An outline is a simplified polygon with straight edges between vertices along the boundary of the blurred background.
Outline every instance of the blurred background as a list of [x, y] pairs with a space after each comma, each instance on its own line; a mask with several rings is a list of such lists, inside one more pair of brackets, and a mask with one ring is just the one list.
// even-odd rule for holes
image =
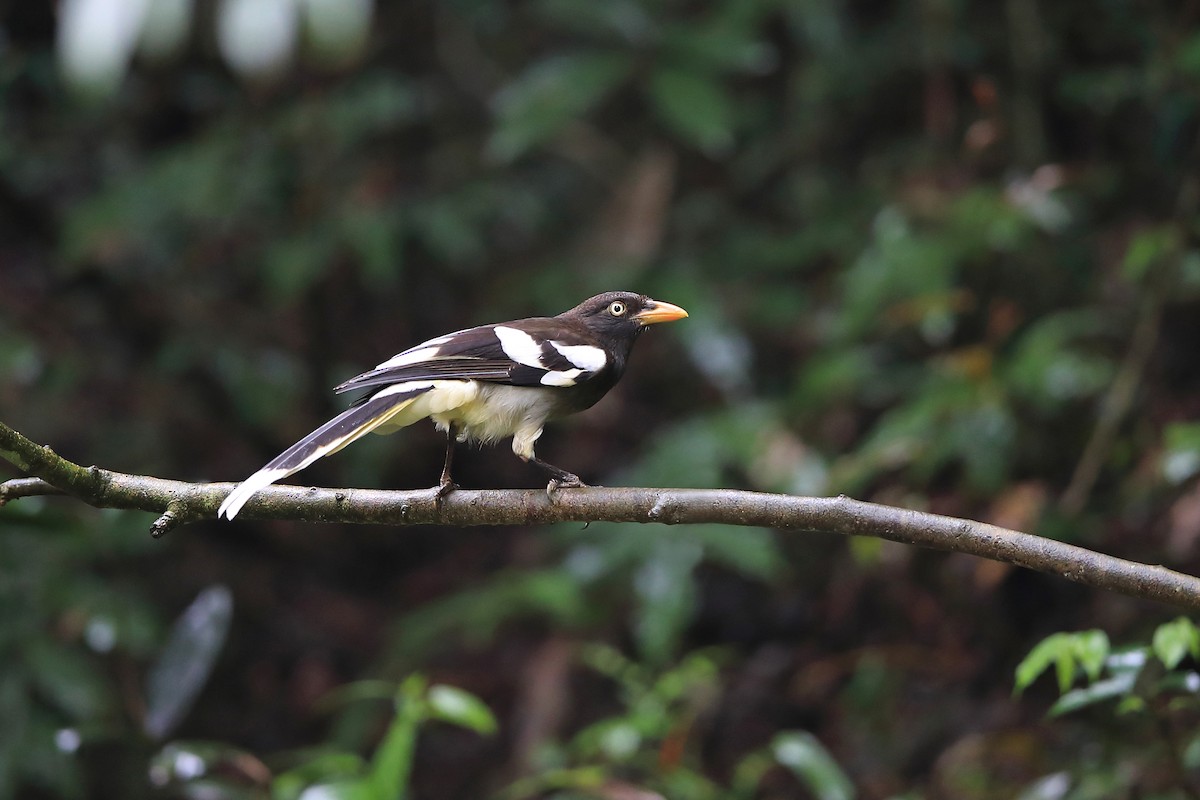
[[[910, 0], [412, 0], [63, 0], [7, 5], [0, 13], [0, 420], [78, 463], [183, 480], [239, 480], [343, 406], [329, 387], [423, 339], [474, 324], [563, 311], [598, 290], [631, 289], [685, 306], [692, 317], [644, 336], [624, 381], [597, 408], [546, 431], [538, 454], [599, 484], [736, 488], [857, 498], [990, 521], [1195, 574], [1200, 567], [1200, 251], [1197, 246], [1200, 2]], [[1143, 645], [1176, 611], [994, 563], [863, 539], [726, 527], [379, 528], [242, 521], [194, 523], [153, 542], [149, 514], [102, 511], [52, 497], [0, 508], [0, 798], [299, 797], [529, 798], [1198, 798], [1196, 706], [1127, 685], [1115, 700], [1047, 719], [1059, 690], [1048, 677], [1014, 697], [1013, 669], [1038, 641], [1057, 631], [1102, 630], [1114, 645]], [[422, 425], [360, 443], [297, 476], [306, 485], [431, 487], [440, 472], [443, 438]], [[502, 446], [461, 454], [455, 475], [465, 487], [540, 487], [543, 478]]]

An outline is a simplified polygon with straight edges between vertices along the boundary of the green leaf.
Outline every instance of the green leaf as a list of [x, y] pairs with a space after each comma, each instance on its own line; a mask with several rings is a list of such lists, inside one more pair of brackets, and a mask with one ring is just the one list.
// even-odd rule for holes
[[1093, 683], [1088, 687], [1072, 690], [1064, 693], [1048, 712], [1051, 717], [1059, 716], [1099, 702], [1126, 697], [1134, 688], [1137, 676], [1133, 673], [1123, 673], [1104, 680]]
[[1195, 657], [1200, 653], [1200, 631], [1187, 617], [1180, 617], [1158, 627], [1153, 635], [1152, 650], [1168, 670], [1174, 670], [1189, 653]]
[[1170, 423], [1164, 427], [1164, 444], [1168, 449], [1177, 450], [1187, 449], [1192, 450], [1200, 450], [1200, 422], [1184, 422], [1180, 423]]
[[1109, 386], [1115, 371], [1113, 362], [1103, 355], [1091, 352], [1085, 343], [1102, 335], [1107, 322], [1097, 313], [1078, 311], [1053, 313], [1032, 323], [1029, 328], [1018, 340], [1012, 354], [1003, 364], [1003, 376], [1006, 383], [1018, 396], [1048, 410], [1067, 402], [1092, 396]]
[[1093, 682], [1098, 677], [1110, 650], [1109, 638], [1102, 631], [1093, 630], [1079, 633], [1058, 633], [1051, 635], [1035, 646], [1016, 668], [1015, 681], [1015, 692], [1019, 693], [1029, 686], [1043, 672], [1052, 666], [1054, 667], [1060, 692], [1068, 692], [1074, 680], [1076, 664], [1080, 664]]
[[305, 753], [303, 763], [276, 776], [271, 784], [271, 797], [275, 800], [297, 800], [307, 788], [317, 783], [334, 783], [359, 777], [365, 772], [366, 764], [362, 757], [357, 754], [322, 749]]
[[1056, 678], [1060, 692], [1066, 692], [1073, 683], [1075, 671], [1075, 661], [1074, 654], [1070, 649], [1061, 651], [1055, 661], [1055, 668]]
[[1056, 637], [1061, 637], [1062, 633], [1056, 633], [1051, 636], [1041, 640], [1016, 666], [1014, 693], [1019, 694], [1024, 691], [1054, 662], [1058, 649], [1061, 645], [1057, 642]]
[[1116, 707], [1116, 715], [1123, 716], [1142, 712], [1146, 709], [1147, 704], [1144, 698], [1133, 694], [1130, 694], [1123, 697]]
[[534, 64], [498, 95], [496, 102], [497, 127], [487, 145], [488, 155], [501, 162], [511, 162], [552, 137], [571, 121], [584, 115], [595, 106], [629, 74], [632, 65], [628, 54], [600, 51], [550, 57]]
[[1074, 638], [1075, 654], [1088, 677], [1092, 681], [1097, 680], [1108, 656], [1111, 648], [1107, 634], [1099, 629], [1077, 633]]
[[647, 684], [644, 668], [636, 662], [630, 659], [619, 650], [611, 645], [597, 642], [583, 646], [580, 651], [580, 659], [590, 668], [622, 685], [628, 691], [643, 691]]
[[468, 728], [482, 735], [489, 735], [495, 733], [498, 726], [496, 718], [488, 706], [478, 697], [459, 688], [439, 684], [431, 687], [427, 695], [428, 706], [430, 717]]
[[780, 733], [772, 742], [771, 746], [774, 756], [778, 763], [792, 771], [811, 791], [818, 800], [852, 800], [856, 795], [852, 783], [829, 753], [811, 733], [800, 731]]
[[579, 732], [572, 742], [572, 749], [584, 758], [600, 758], [609, 763], [622, 764], [637, 756], [645, 742], [642, 733], [632, 721], [624, 717], [614, 717], [596, 723]]
[[371, 762], [369, 779], [377, 798], [398, 799], [405, 796], [412, 763], [419, 726], [427, 718], [427, 708], [424, 696], [426, 684], [425, 678], [417, 673], [408, 677], [400, 686], [396, 694], [396, 714]]
[[1164, 447], [1161, 459], [1161, 469], [1165, 478], [1175, 485], [1181, 484], [1200, 472], [1200, 423], [1192, 422], [1166, 424], [1163, 435]]
[[733, 144], [734, 110], [730, 98], [718, 79], [676, 68], [667, 68], [656, 71], [651, 78], [649, 89], [655, 111], [665, 124], [684, 140], [710, 155], [718, 155], [729, 150]]
[[317, 706], [320, 711], [329, 711], [345, 705], [367, 701], [394, 700], [396, 687], [394, 682], [380, 679], [365, 679], [340, 686], [323, 695], [318, 701]]
[[[664, 33], [661, 47], [667, 61], [713, 72], [735, 72], [763, 74], [778, 65], [778, 55], [770, 44], [758, 38], [761, 32], [761, 15], [766, 13], [766, 4], [756, 3], [736, 2], [713, 7], [715, 12], [707, 19], [689, 19], [686, 23], [671, 25]], [[814, 7], [805, 8], [805, 14], [813, 12]]]
[[1138, 233], [1131, 238], [1125, 256], [1123, 268], [1126, 278], [1134, 282], [1141, 282], [1155, 264], [1171, 256], [1179, 250], [1181, 243], [1179, 230], [1173, 223], [1149, 228]]
[[729, 786], [733, 797], [755, 797], [758, 787], [765, 776], [775, 765], [774, 758], [764, 749], [759, 749], [745, 756], [736, 766]]

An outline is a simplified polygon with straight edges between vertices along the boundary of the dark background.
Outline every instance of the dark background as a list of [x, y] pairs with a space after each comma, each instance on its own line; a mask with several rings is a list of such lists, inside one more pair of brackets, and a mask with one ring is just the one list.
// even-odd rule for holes
[[[1196, 240], [1200, 2], [966, 0], [646, 2], [423, 0], [379, 5], [363, 48], [331, 64], [302, 39], [297, 57], [266, 78], [235, 75], [213, 44], [214, 7], [202, 3], [184, 48], [172, 59], [137, 58], [109, 93], [69, 86], [56, 64], [54, 3], [13, 4], [0, 12], [0, 420], [78, 463], [184, 480], [239, 480], [343, 406], [329, 387], [423, 339], [470, 325], [562, 311], [598, 290], [631, 289], [685, 306], [692, 317], [643, 336], [624, 381], [596, 409], [546, 431], [538, 454], [599, 484], [722, 487], [853, 497], [989, 521], [1196, 573], [1200, 527], [1200, 255]], [[197, 702], [168, 735], [251, 752], [276, 774], [312, 745], [371, 753], [388, 719], [387, 705], [320, 703], [332, 690], [370, 677], [395, 684], [414, 670], [477, 694], [498, 714], [500, 733], [488, 738], [436, 723], [423, 728], [411, 791], [416, 798], [479, 798], [552, 766], [595, 765], [613, 784], [684, 797], [793, 797], [810, 790], [785, 771], [770, 769], [749, 794], [730, 794], [738, 763], [783, 731], [811, 731], [864, 798], [1010, 798], [1052, 773], [1068, 775], [1069, 792], [1032, 797], [1195, 797], [1165, 778], [1162, 719], [1097, 710], [1047, 721], [1051, 680], [1013, 697], [1013, 667], [1052, 631], [1103, 628], [1116, 644], [1141, 642], [1174, 611], [985, 561], [866, 540], [742, 529], [596, 525], [525, 529], [381, 529], [246, 521], [197, 523], [150, 541], [150, 514], [103, 512], [54, 498], [13, 502], [0, 514], [0, 797], [177, 796], [148, 782], [144, 688], [174, 620], [202, 589], [220, 583], [233, 591], [233, 627]], [[322, 486], [425, 487], [436, 482], [444, 441], [426, 424], [360, 443], [293, 479]], [[683, 674], [696, 691], [642, 714], [639, 744], [626, 756], [576, 738], [589, 724], [625, 718], [637, 704], [595, 665], [607, 644], [647, 676]], [[542, 477], [503, 446], [460, 454], [456, 478], [467, 487], [540, 486]], [[226, 776], [246, 796], [265, 796], [261, 773]], [[79, 749], [61, 747], [63, 729], [80, 733]]]

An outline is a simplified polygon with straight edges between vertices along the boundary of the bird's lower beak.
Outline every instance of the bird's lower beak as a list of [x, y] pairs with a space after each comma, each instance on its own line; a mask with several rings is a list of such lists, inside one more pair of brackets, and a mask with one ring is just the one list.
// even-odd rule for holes
[[654, 300], [645, 309], [633, 316], [635, 320], [645, 325], [667, 322], [688, 317], [688, 313], [680, 307], [670, 303]]

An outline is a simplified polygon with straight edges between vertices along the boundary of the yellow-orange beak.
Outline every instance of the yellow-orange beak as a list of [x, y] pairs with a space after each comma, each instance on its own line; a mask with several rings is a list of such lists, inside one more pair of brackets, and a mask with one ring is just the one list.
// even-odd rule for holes
[[650, 305], [639, 313], [635, 314], [632, 318], [644, 325], [653, 324], [672, 321], [688, 317], [688, 313], [680, 307], [663, 301], [652, 300]]

